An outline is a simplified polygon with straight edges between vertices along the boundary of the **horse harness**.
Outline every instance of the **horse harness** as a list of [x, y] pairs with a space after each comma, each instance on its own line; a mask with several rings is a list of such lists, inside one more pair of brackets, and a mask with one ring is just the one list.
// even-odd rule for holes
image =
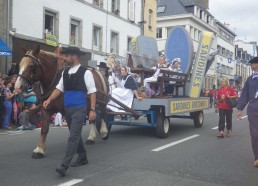
[[[27, 82], [27, 84], [32, 85], [32, 83], [34, 79], [34, 77], [38, 69], [39, 66], [43, 72], [42, 64], [41, 66], [40, 59], [36, 57], [33, 55], [32, 54], [32, 50], [28, 50], [30, 51], [27, 51], [25, 55], [23, 56], [31, 58], [33, 63], [32, 67], [31, 68], [32, 73], [29, 79], [28, 79], [22, 75], [20, 74], [17, 75], [19, 76]], [[40, 99], [42, 99], [42, 101], [45, 97], [46, 98], [50, 95], [51, 91], [53, 88], [53, 86], [57, 77], [58, 71], [58, 65], [57, 65], [54, 78], [50, 85], [48, 89], [44, 92], [43, 91], [41, 84], [40, 85], [41, 92]]]

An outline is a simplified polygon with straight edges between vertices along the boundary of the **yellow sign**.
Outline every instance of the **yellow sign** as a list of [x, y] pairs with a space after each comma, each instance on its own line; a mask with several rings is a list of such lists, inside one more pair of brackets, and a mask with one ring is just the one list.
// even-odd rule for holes
[[50, 34], [46, 34], [46, 44], [53, 46], [55, 46], [56, 48], [57, 44], [57, 39], [55, 35]]
[[187, 112], [195, 110], [200, 110], [209, 108], [209, 99], [198, 99], [196, 100], [192, 100], [176, 101], [171, 101], [170, 104], [171, 107], [170, 112], [172, 113]]
[[137, 38], [132, 38], [131, 42], [130, 51], [133, 52], [138, 53], [137, 42]]
[[212, 42], [213, 36], [212, 32], [208, 32], [207, 31], [203, 32], [201, 40], [196, 57], [194, 67], [192, 73], [190, 88], [190, 97], [195, 98], [199, 97], [202, 86], [203, 78], [204, 80], [204, 75], [207, 63], [207, 59], [209, 54], [210, 47]]

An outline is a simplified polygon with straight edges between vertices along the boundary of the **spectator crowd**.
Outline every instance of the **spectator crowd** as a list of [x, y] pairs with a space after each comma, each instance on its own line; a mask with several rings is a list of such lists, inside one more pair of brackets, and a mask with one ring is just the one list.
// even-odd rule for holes
[[27, 91], [22, 91], [21, 89], [15, 90], [14, 86], [17, 79], [17, 75], [16, 74], [9, 76], [5, 76], [5, 77], [0, 74], [0, 128], [5, 129], [14, 129], [31, 130], [37, 127], [41, 127], [42, 123], [41, 119], [40, 112], [28, 112], [33, 109], [37, 106], [37, 99], [35, 94], [30, 86], [21, 88]]

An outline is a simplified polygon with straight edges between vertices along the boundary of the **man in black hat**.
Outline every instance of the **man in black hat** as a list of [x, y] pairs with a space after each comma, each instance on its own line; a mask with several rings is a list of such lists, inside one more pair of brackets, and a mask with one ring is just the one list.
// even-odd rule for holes
[[[92, 72], [88, 70], [81, 66], [80, 61], [80, 56], [84, 54], [78, 47], [69, 47], [61, 52], [65, 55], [64, 60], [70, 64], [71, 68], [66, 69], [63, 73], [61, 78], [56, 88], [51, 95], [43, 104], [44, 108], [47, 108], [51, 101], [55, 99], [63, 92], [64, 94], [64, 98], [65, 116], [68, 126], [70, 135], [69, 135], [67, 147], [66, 154], [62, 162], [60, 167], [56, 168], [56, 170], [61, 176], [65, 176], [66, 172], [69, 167], [76, 167], [87, 164], [88, 162], [85, 148], [84, 147], [81, 135], [83, 125], [86, 115], [87, 100], [86, 99], [86, 92], [90, 97], [91, 107], [89, 115], [89, 120], [91, 121], [96, 119], [95, 107], [96, 103], [96, 91], [95, 82], [93, 78]], [[76, 152], [78, 155], [77, 159], [71, 163], [71, 162]]]
[[105, 62], [100, 62], [100, 64], [96, 66], [100, 67], [99, 68], [100, 73], [108, 79], [108, 75], [109, 77], [108, 73], [109, 67], [108, 68]]
[[255, 157], [254, 166], [258, 168], [258, 121], [257, 123], [258, 117], [258, 57], [255, 57], [249, 61], [250, 64], [253, 71], [253, 74], [249, 77], [245, 83], [244, 87], [242, 90], [241, 95], [238, 101], [237, 110], [238, 108], [237, 114], [237, 118], [241, 120], [242, 118], [242, 111], [248, 103], [247, 112], [248, 118], [251, 137], [251, 140], [253, 152]]

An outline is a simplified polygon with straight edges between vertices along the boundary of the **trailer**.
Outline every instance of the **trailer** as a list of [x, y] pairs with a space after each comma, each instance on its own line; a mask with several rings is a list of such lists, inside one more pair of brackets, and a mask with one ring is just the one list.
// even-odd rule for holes
[[[133, 99], [132, 109], [118, 102], [109, 96], [114, 101], [123, 108], [126, 112], [117, 112], [107, 111], [107, 119], [106, 121], [109, 131], [113, 125], [138, 126], [155, 128], [156, 134], [159, 138], [165, 138], [169, 135], [170, 123], [174, 118], [193, 119], [194, 127], [198, 128], [202, 127], [204, 120], [204, 115], [203, 110], [210, 108], [210, 97], [200, 97], [200, 93], [203, 80], [207, 71], [206, 66], [208, 69], [214, 59], [215, 52], [212, 57], [210, 54], [210, 48], [213, 38], [212, 32], [204, 32], [201, 37], [198, 52], [193, 61], [193, 47], [192, 40], [185, 28], [178, 26], [173, 28], [167, 41], [166, 48], [167, 55], [171, 60], [175, 57], [179, 57], [184, 60], [185, 64], [183, 66], [183, 73], [178, 73], [165, 70], [161, 70], [162, 76], [159, 76], [158, 80], [156, 83], [161, 91], [159, 96], [153, 96], [150, 98], [145, 98], [142, 100]], [[145, 75], [153, 73], [150, 69], [138, 68], [139, 63], [146, 64], [146, 61], [154, 61], [152, 60], [146, 60], [146, 56], [141, 56], [137, 53], [130, 53], [128, 59], [128, 64], [131, 68], [131, 71], [140, 75], [142, 84]], [[171, 81], [175, 81], [176, 94], [172, 96], [163, 95], [163, 90], [165, 85]], [[117, 115], [126, 115], [128, 119], [127, 121], [115, 119]], [[149, 46], [149, 42], [146, 42], [145, 48]]]
[[[170, 128], [170, 122], [172, 118], [177, 118], [192, 119], [196, 128], [202, 127], [204, 120], [204, 114], [202, 110], [209, 109], [210, 102], [208, 97], [202, 97], [198, 98], [147, 98], [140, 101], [134, 98], [132, 109], [137, 112], [139, 116], [145, 116], [146, 118], [144, 122], [142, 118], [139, 120], [137, 116], [129, 112], [124, 112], [118, 113], [112, 112], [108, 112], [107, 119], [107, 125], [110, 131], [112, 125], [138, 126], [147, 127], [151, 127], [155, 129], [157, 137], [161, 138], [165, 138], [168, 136]], [[120, 120], [115, 120], [115, 115], [128, 115], [128, 121]], [[188, 113], [188, 115], [184, 114]]]

